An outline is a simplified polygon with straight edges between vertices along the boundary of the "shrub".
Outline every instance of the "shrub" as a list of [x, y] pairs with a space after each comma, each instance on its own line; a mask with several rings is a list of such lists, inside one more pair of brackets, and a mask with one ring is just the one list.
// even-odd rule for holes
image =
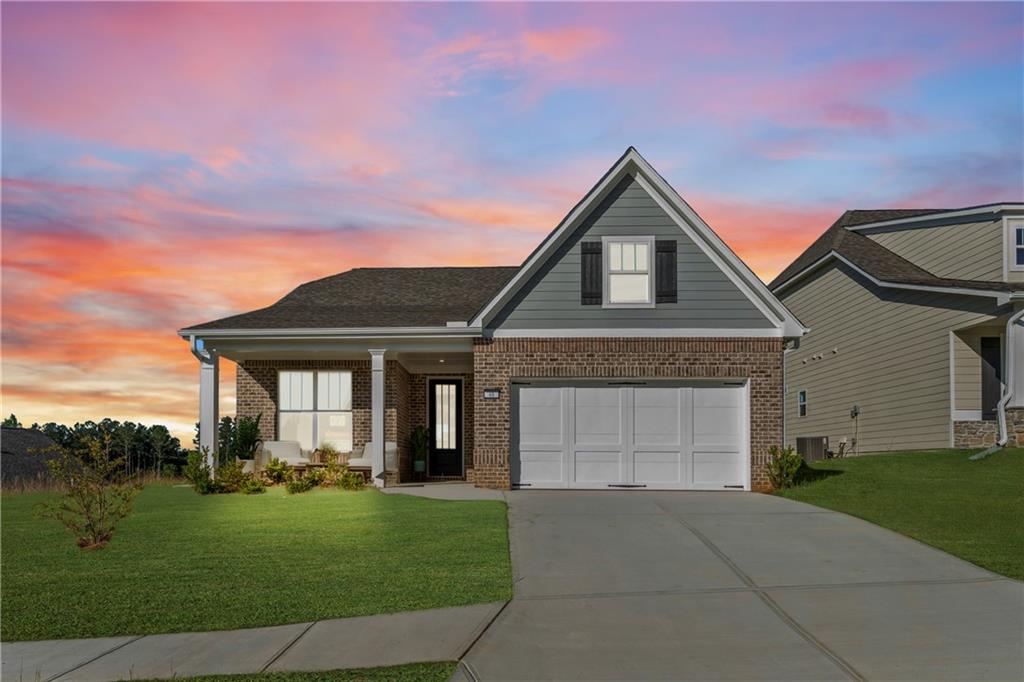
[[207, 460], [208, 449], [206, 447], [201, 451], [193, 450], [188, 452], [187, 457], [187, 461], [182, 473], [185, 479], [191, 483], [194, 487], [198, 485], [200, 480], [209, 480], [211, 477], [211, 472]]
[[307, 476], [294, 476], [289, 479], [286, 484], [286, 491], [290, 494], [297, 494], [307, 492], [314, 487], [313, 481]]
[[243, 470], [244, 464], [240, 459], [231, 459], [218, 467], [215, 473], [215, 481], [219, 488], [219, 492], [225, 492], [230, 493], [239, 491], [246, 478], [246, 474]]
[[56, 448], [56, 456], [47, 462], [48, 469], [64, 490], [61, 500], [41, 504], [36, 511], [41, 517], [55, 519], [75, 535], [77, 545], [84, 549], [101, 549], [110, 541], [118, 523], [131, 513], [133, 500], [140, 487], [121, 480], [124, 460], [111, 456], [109, 442], [87, 437], [78, 449]]
[[264, 493], [266, 489], [264, 482], [258, 477], [250, 473], [245, 475], [245, 477], [240, 487], [240, 491], [245, 495], [260, 494]]
[[361, 473], [349, 471], [346, 466], [336, 486], [346, 490], [362, 490], [365, 486], [365, 479]]
[[800, 455], [796, 453], [791, 446], [781, 449], [774, 445], [769, 448], [770, 457], [768, 462], [767, 471], [770, 483], [777, 490], [785, 489], [793, 486], [797, 475], [803, 465], [803, 461]]
[[239, 459], [246, 460], [252, 460], [262, 441], [260, 431], [260, 423], [262, 414], [258, 414], [255, 418], [245, 416], [239, 417], [235, 420], [233, 431], [231, 435], [231, 443], [230, 454]]
[[169, 478], [174, 478], [178, 476], [180, 472], [180, 468], [177, 464], [164, 462], [161, 466], [161, 473], [162, 477]]
[[320, 468], [309, 469], [305, 474], [304, 478], [309, 480], [313, 486], [317, 486], [324, 482], [326, 474], [325, 470]]
[[277, 484], [285, 482], [288, 479], [289, 471], [287, 464], [278, 458], [273, 458], [264, 466], [263, 473], [271, 484]]

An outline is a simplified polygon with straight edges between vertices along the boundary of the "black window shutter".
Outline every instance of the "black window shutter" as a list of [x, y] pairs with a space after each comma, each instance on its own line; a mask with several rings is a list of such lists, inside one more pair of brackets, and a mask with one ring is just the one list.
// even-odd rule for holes
[[603, 277], [602, 264], [602, 242], [581, 242], [581, 305], [602, 305], [602, 281]]
[[657, 240], [655, 249], [656, 303], [676, 303], [678, 298], [677, 271], [677, 240]]

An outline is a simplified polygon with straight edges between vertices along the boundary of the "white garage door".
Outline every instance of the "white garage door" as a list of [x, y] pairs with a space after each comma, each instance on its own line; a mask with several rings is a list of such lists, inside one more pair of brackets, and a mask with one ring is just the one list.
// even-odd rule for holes
[[746, 382], [712, 382], [672, 383], [608, 381], [558, 385], [537, 381], [515, 382], [512, 393], [513, 425], [512, 484], [532, 488], [747, 489], [749, 460], [746, 442], [747, 398]]

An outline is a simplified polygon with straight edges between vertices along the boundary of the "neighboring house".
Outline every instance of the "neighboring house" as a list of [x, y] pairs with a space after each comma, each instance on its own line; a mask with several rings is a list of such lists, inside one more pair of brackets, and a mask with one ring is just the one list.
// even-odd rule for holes
[[845, 440], [846, 448], [864, 452], [929, 448], [986, 446], [1001, 441], [1024, 446], [1024, 331], [1020, 318], [1024, 313], [1024, 203], [1013, 203], [944, 210], [849, 210], [768, 286], [812, 330], [786, 353], [786, 441], [808, 449], [823, 437], [834, 452]]
[[[409, 433], [418, 424], [430, 428], [429, 479], [466, 479], [484, 487], [683, 488], [724, 489], [764, 488], [769, 446], [781, 443], [783, 345], [807, 331], [635, 150], [630, 148], [519, 267], [360, 268], [304, 284], [267, 308], [181, 329], [200, 362], [200, 441], [212, 450], [216, 443], [218, 358], [237, 362], [237, 414], [261, 414], [264, 439], [297, 440], [307, 451], [326, 441], [344, 451], [361, 452], [369, 441], [377, 485], [412, 478]], [[385, 441], [397, 443], [396, 462], [385, 461]]]
[[52, 481], [46, 462], [57, 454], [55, 442], [42, 432], [34, 429], [2, 427], [0, 431], [0, 481], [4, 487], [38, 484]]

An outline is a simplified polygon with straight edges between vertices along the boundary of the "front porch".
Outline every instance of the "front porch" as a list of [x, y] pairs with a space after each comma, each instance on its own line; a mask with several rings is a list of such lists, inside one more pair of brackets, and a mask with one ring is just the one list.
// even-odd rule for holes
[[[215, 454], [220, 357], [236, 362], [236, 417], [260, 417], [260, 430], [263, 441], [296, 441], [306, 458], [325, 443], [342, 452], [342, 460], [369, 458], [372, 481], [379, 487], [413, 482], [474, 481], [473, 451], [474, 395], [472, 346], [461, 339], [415, 346], [345, 349], [319, 352], [280, 352], [218, 341], [215, 346], [195, 349], [201, 363], [200, 396], [200, 444]], [[421, 470], [416, 467], [411, 437], [418, 427], [428, 430], [428, 452]]]
[[[1012, 341], [1014, 348], [1008, 347], [1006, 331], [1007, 316], [950, 332], [950, 386], [952, 445], [958, 448], [976, 448], [994, 446], [1000, 437], [1000, 404], [1008, 384], [1015, 381], [1018, 385], [1022, 383], [1020, 375], [1024, 358], [1024, 333], [1014, 333]], [[1024, 443], [1024, 387], [1016, 386], [1012, 393], [1011, 400], [1004, 405], [1005, 426], [1008, 439], [1007, 444], [1013, 446]]]

